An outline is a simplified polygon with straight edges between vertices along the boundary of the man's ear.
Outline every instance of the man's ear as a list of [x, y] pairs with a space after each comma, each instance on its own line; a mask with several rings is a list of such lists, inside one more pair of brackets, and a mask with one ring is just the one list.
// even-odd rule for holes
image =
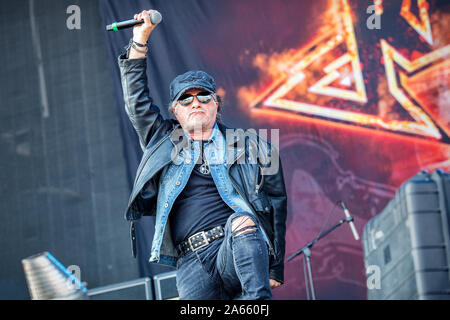
[[221, 102], [220, 98], [216, 95], [215, 94], [215, 98], [213, 100], [216, 106], [217, 110], [218, 113], [220, 109]]
[[217, 110], [218, 113], [220, 109], [220, 103], [221, 102], [214, 100]]

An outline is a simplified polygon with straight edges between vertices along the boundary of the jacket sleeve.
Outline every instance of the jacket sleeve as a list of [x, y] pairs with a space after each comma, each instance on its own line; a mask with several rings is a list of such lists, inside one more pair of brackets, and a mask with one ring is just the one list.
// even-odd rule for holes
[[130, 120], [138, 135], [140, 143], [142, 149], [144, 149], [157, 129], [165, 120], [161, 115], [158, 107], [154, 104], [152, 99], [149, 94], [148, 83], [146, 73], [147, 62], [146, 58], [130, 59], [126, 59], [126, 54], [122, 54], [118, 59], [118, 63], [120, 71], [125, 107], [126, 112]]
[[269, 271], [269, 277], [281, 283], [284, 283], [284, 269], [285, 247], [286, 222], [287, 212], [287, 197], [281, 161], [277, 152], [278, 162], [278, 167], [273, 174], [265, 175], [263, 188], [270, 200], [273, 212], [273, 218], [272, 222], [274, 233], [274, 245], [276, 252], [276, 257], [271, 263]]

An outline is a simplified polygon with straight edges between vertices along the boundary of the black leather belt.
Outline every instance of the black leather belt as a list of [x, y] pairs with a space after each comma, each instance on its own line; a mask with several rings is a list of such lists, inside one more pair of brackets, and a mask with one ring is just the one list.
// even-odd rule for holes
[[186, 240], [180, 243], [177, 248], [179, 254], [185, 254], [190, 252], [194, 252], [199, 249], [205, 247], [215, 240], [224, 236], [224, 230], [222, 226], [219, 226], [214, 228], [207, 231], [202, 231], [195, 234], [191, 236]]

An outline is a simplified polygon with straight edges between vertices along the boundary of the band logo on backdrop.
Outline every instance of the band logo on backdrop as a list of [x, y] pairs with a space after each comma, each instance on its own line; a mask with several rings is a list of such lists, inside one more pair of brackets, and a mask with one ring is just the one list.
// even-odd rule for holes
[[[412, 13], [410, 0], [403, 0], [399, 14], [415, 31], [419, 40], [429, 45], [430, 51], [419, 55], [417, 51], [405, 54], [405, 48], [398, 48], [391, 43], [391, 39], [379, 39], [382, 55], [379, 60], [384, 64], [384, 76], [388, 88], [383, 92], [384, 82], [381, 78], [377, 90], [391, 96], [396, 102], [386, 101], [382, 97], [377, 101], [369, 101], [364, 76], [364, 71], [360, 59], [358, 46], [354, 28], [354, 14], [351, 10], [348, 0], [330, 1], [330, 10], [325, 16], [331, 19], [318, 33], [317, 37], [304, 47], [271, 56], [260, 54], [255, 57], [254, 64], [267, 75], [273, 78], [271, 84], [262, 89], [258, 84], [240, 89], [239, 95], [255, 113], [273, 110], [283, 110], [309, 117], [314, 117], [353, 125], [379, 129], [415, 137], [427, 138], [449, 144], [450, 126], [441, 120], [445, 110], [438, 110], [443, 101], [436, 102], [424, 91], [439, 90], [439, 84], [448, 80], [450, 48], [450, 44], [442, 45], [442, 34], [438, 40], [433, 37], [427, 0], [417, 0], [419, 17]], [[374, 2], [375, 14], [380, 18], [383, 13], [383, 1], [378, 0]]]
[[[430, 10], [430, 1], [422, 0], [413, 1], [403, 0], [396, 5], [380, 0], [373, 1], [371, 6], [362, 10], [354, 2], [346, 0], [330, 1], [315, 35], [304, 45], [275, 53], [257, 53], [251, 62], [259, 71], [260, 77], [251, 84], [239, 88], [237, 95], [241, 108], [250, 110], [250, 116], [259, 119], [291, 119], [322, 126], [358, 128], [387, 137], [399, 137], [413, 144], [425, 141], [444, 153], [450, 151], [450, 113], [447, 109], [449, 104], [450, 39], [445, 28], [445, 23], [450, 17], [443, 12]], [[335, 200], [344, 199], [352, 203], [357, 224], [362, 227], [367, 220], [379, 213], [396, 192], [391, 174], [398, 166], [382, 149], [369, 151], [372, 168], [361, 172], [343, 150], [349, 151], [348, 147], [333, 144], [337, 141], [326, 136], [299, 127], [297, 131], [285, 130], [280, 140], [280, 152], [286, 164], [289, 211], [286, 239], [286, 253], [290, 254], [320, 231]], [[339, 291], [362, 298], [367, 289], [380, 289], [380, 274], [378, 266], [370, 266], [361, 274], [363, 268], [361, 247], [343, 233], [316, 249], [313, 261], [314, 275], [322, 296], [337, 297]], [[306, 284], [298, 280], [298, 265], [286, 264], [286, 272], [292, 284], [278, 293], [280, 297], [290, 297], [302, 292]], [[425, 150], [417, 149], [419, 164], [423, 169], [450, 166], [450, 161], [427, 156]], [[404, 172], [397, 172], [397, 177], [404, 176]], [[397, 30], [393, 24], [402, 24]]]

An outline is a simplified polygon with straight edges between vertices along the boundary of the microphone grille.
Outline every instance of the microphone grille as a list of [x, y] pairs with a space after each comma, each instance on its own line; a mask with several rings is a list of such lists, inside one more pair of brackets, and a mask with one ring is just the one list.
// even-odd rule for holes
[[162, 20], [162, 15], [157, 11], [153, 11], [150, 16], [150, 19], [153, 24], [159, 24]]

